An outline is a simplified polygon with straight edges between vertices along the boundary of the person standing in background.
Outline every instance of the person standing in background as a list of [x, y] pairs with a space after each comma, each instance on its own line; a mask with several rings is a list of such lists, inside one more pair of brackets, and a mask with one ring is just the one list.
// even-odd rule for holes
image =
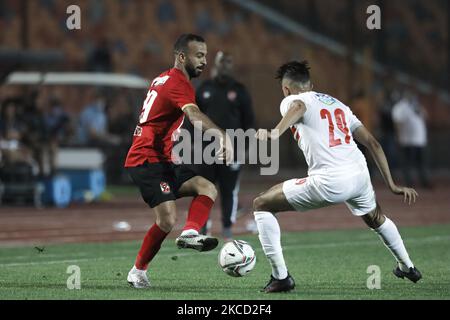
[[[254, 115], [251, 98], [245, 86], [233, 78], [233, 56], [229, 53], [219, 51], [215, 58], [212, 79], [205, 80], [198, 88], [196, 94], [196, 98], [199, 108], [219, 126], [223, 129], [241, 129], [246, 130], [254, 127]], [[198, 167], [199, 174], [213, 183], [217, 183], [220, 191], [221, 199], [222, 225], [222, 235], [225, 241], [232, 239], [232, 226], [236, 219], [238, 208], [239, 176], [241, 168], [241, 164], [235, 161], [229, 165], [223, 164], [215, 164], [209, 165], [203, 164]], [[211, 225], [211, 220], [210, 218], [202, 230], [202, 234], [209, 234]]]
[[416, 96], [407, 90], [404, 94], [402, 99], [395, 104], [392, 110], [392, 118], [394, 122], [396, 130], [398, 142], [400, 146], [403, 158], [403, 163], [402, 168], [406, 186], [412, 187], [414, 184], [411, 174], [411, 170], [414, 165], [418, 173], [421, 185], [425, 188], [432, 188], [426, 170], [426, 157], [425, 152], [427, 144], [426, 112]]

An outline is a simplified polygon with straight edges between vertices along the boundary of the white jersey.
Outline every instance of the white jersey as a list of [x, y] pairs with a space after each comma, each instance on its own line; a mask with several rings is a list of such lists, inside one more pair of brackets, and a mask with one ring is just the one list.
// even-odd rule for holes
[[280, 111], [283, 117], [292, 106], [292, 102], [296, 100], [300, 100], [306, 105], [306, 111], [304, 115], [291, 129], [295, 139], [298, 143], [299, 148], [303, 151], [308, 167], [308, 175], [317, 174], [323, 174], [327, 172], [342, 171], [350, 171], [356, 166], [367, 165], [364, 156], [357, 146], [353, 139], [352, 132], [362, 124], [352, 112], [349, 107], [332, 97], [325, 94], [310, 91], [301, 94], [288, 96], [283, 99], [280, 105]]

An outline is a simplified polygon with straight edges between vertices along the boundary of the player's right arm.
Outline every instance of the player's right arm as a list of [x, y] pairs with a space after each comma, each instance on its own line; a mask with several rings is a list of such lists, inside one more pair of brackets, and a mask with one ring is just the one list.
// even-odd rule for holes
[[255, 137], [260, 140], [265, 141], [268, 139], [277, 139], [288, 129], [302, 118], [306, 111], [306, 106], [304, 102], [300, 100], [295, 100], [290, 103], [289, 110], [286, 112], [281, 120], [274, 129], [269, 131], [265, 129], [259, 129], [256, 134]]
[[210, 130], [219, 139], [223, 150], [222, 151], [223, 155], [219, 153], [219, 157], [225, 159], [227, 163], [232, 160], [233, 156], [233, 150], [231, 140], [222, 129], [215, 124], [211, 119], [202, 112], [200, 110], [198, 106], [192, 103], [190, 103], [183, 106], [182, 110], [188, 118], [195, 128], [203, 131]]
[[418, 194], [414, 189], [396, 185], [393, 180], [386, 157], [384, 152], [380, 144], [366, 128], [362, 125], [355, 129], [352, 133], [354, 138], [368, 149], [376, 164], [386, 184], [394, 194], [404, 195], [404, 202], [408, 201], [410, 205], [412, 200], [414, 203]]
[[217, 154], [218, 158], [225, 161], [225, 163], [229, 163], [233, 157], [233, 150], [231, 140], [222, 129], [213, 122], [210, 118], [200, 111], [199, 107], [194, 103], [195, 99], [195, 93], [193, 87], [186, 81], [178, 81], [169, 88], [168, 95], [171, 101], [182, 110], [194, 127], [203, 131], [210, 130], [213, 135], [219, 139], [221, 146], [221, 151]]
[[225, 137], [225, 132], [219, 127], [207, 116], [202, 112], [196, 104], [191, 103], [183, 106], [182, 110], [194, 126], [194, 127], [203, 131], [210, 130], [210, 129], [214, 130], [219, 137]]

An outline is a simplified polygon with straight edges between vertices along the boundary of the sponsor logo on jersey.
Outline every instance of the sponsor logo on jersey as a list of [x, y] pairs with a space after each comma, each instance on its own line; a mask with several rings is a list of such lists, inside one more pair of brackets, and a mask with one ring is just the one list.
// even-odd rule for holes
[[167, 75], [166, 75], [162, 77], [158, 77], [153, 80], [151, 85], [150, 87], [162, 85], [171, 77]]
[[163, 194], [169, 194], [171, 190], [170, 191], [170, 187], [168, 183], [166, 182], [161, 182], [160, 185], [161, 190]]

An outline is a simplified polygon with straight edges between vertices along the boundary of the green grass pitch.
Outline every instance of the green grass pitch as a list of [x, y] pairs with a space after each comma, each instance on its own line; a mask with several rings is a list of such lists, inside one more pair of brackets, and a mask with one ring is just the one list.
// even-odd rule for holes
[[[138, 290], [128, 287], [126, 276], [141, 242], [136, 241], [99, 244], [72, 244], [48, 246], [42, 253], [32, 247], [0, 248], [0, 299], [170, 299], [203, 300], [294, 299], [450, 299], [450, 225], [400, 228], [402, 235], [411, 257], [425, 277], [417, 284], [393, 277], [394, 259], [374, 233], [368, 230], [331, 231], [287, 233], [282, 234], [285, 257], [290, 273], [294, 276], [297, 286], [294, 292], [267, 295], [259, 292], [260, 288], [266, 284], [270, 274], [270, 268], [263, 254], [256, 235], [238, 237], [251, 243], [255, 249], [257, 256], [256, 268], [247, 276], [242, 278], [231, 278], [221, 271], [217, 263], [217, 257], [221, 243], [214, 251], [203, 253], [175, 248], [174, 239], [167, 239], [152, 264], [149, 273], [153, 288], [146, 290]], [[71, 265], [78, 265], [81, 271], [81, 290], [69, 290], [66, 285], [69, 275], [66, 268]], [[367, 280], [371, 274], [366, 272], [369, 265], [379, 265], [381, 272], [381, 289], [367, 289]]]

